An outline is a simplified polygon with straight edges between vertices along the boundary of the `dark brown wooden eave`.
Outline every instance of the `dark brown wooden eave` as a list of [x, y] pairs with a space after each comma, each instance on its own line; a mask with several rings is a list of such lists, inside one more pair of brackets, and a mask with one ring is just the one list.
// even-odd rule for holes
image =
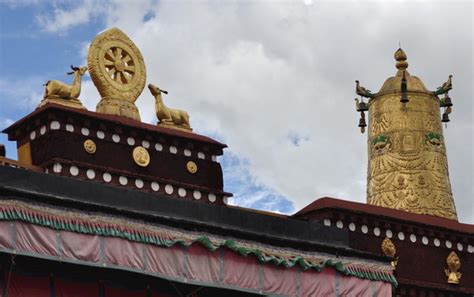
[[120, 116], [104, 114], [60, 105], [52, 103], [50, 103], [38, 109], [19, 120], [15, 123], [1, 132], [8, 134], [8, 140], [17, 140], [17, 137], [13, 133], [13, 131], [18, 131], [21, 126], [26, 122], [30, 122], [36, 118], [45, 111], [55, 111], [59, 110], [61, 111], [65, 110], [78, 115], [85, 120], [87, 119], [97, 121], [97, 120], [119, 126], [125, 126], [144, 130], [155, 133], [159, 133], [170, 136], [175, 136], [184, 137], [191, 140], [203, 143], [206, 143], [219, 146], [222, 149], [227, 147], [227, 145], [219, 142], [211, 138], [196, 133], [180, 131], [182, 130], [165, 128], [155, 125], [145, 123], [135, 120]]
[[152, 194], [58, 176], [34, 172], [23, 169], [0, 166], [0, 199], [17, 199], [31, 203], [37, 203], [51, 206], [141, 220], [146, 222], [162, 224], [186, 230], [200, 231], [242, 239], [256, 241], [260, 243], [309, 251], [319, 251], [343, 256], [356, 257], [387, 262], [388, 258], [349, 248], [349, 231], [331, 227], [327, 227], [320, 223], [282, 217], [251, 211], [245, 211], [238, 208], [207, 204], [173, 198], [161, 195]]
[[332, 209], [341, 211], [364, 214], [370, 216], [374, 216], [394, 219], [408, 223], [409, 222], [422, 225], [444, 229], [457, 232], [465, 233], [470, 235], [474, 235], [474, 225], [460, 223], [456, 221], [428, 215], [417, 214], [404, 211], [366, 204], [342, 200], [328, 197], [324, 197], [316, 200], [293, 215], [292, 218], [303, 219], [310, 214]]

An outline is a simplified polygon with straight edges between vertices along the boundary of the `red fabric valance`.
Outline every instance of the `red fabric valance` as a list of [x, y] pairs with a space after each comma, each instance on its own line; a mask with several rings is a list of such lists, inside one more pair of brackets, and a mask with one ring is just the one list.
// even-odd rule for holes
[[[226, 288], [266, 294], [277, 294], [283, 296], [365, 296], [391, 296], [391, 284], [348, 276], [344, 276], [327, 266], [320, 272], [313, 270], [302, 271], [298, 266], [288, 268], [271, 264], [263, 264], [254, 257], [240, 255], [224, 247], [213, 252], [200, 245], [163, 247], [135, 242], [120, 238], [89, 235], [65, 231], [56, 231], [48, 228], [26, 223], [0, 221], [0, 251], [35, 256], [85, 265], [116, 268], [193, 284]], [[28, 296], [49, 297], [49, 279], [15, 275], [10, 280], [9, 297], [24, 297]], [[79, 296], [75, 292], [79, 289], [87, 294], [79, 295], [95, 297], [97, 292], [97, 284], [69, 282], [65, 280], [58, 280], [56, 286], [56, 296], [72, 297]], [[142, 291], [131, 291], [116, 287], [106, 287], [107, 296], [144, 296]], [[26, 288], [23, 284], [29, 284]]]

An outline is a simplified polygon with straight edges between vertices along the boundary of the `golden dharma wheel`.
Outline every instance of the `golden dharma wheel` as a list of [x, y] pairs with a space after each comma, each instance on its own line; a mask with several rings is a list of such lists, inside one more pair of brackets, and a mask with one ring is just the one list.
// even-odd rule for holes
[[[137, 85], [137, 81], [141, 75], [140, 65], [137, 65], [139, 60], [134, 52], [128, 45], [117, 42], [109, 42], [104, 46], [103, 46], [98, 54], [103, 57], [99, 61], [99, 67], [106, 80], [115, 88], [126, 92]], [[125, 98], [126, 100], [131, 98]]]
[[97, 106], [97, 111], [102, 113], [119, 115], [139, 120], [140, 118], [138, 111], [134, 103], [144, 89], [146, 81], [146, 70], [143, 58], [138, 48], [130, 39], [127, 35], [117, 28], [112, 28], [98, 35], [93, 41], [90, 46], [88, 56], [88, 66], [91, 79], [101, 95], [102, 99]]

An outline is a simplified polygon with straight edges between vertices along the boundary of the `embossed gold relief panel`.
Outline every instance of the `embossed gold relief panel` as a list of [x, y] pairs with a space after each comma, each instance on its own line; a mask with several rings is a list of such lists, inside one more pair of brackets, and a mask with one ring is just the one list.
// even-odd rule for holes
[[410, 155], [405, 155], [397, 153], [388, 153], [375, 156], [370, 160], [369, 173], [368, 171], [369, 177], [384, 173], [405, 170], [426, 170], [441, 173], [439, 174], [448, 175], [448, 170], [445, 157], [436, 152], [425, 152], [423, 153], [418, 153]]
[[427, 94], [411, 94], [409, 103], [404, 105], [400, 103], [400, 94], [394, 93], [375, 98], [369, 105], [369, 119], [368, 151], [369, 155], [368, 178], [368, 187], [367, 191], [368, 203], [423, 214], [435, 215], [452, 219], [456, 219], [456, 214], [452, 196], [448, 173], [447, 161], [440, 120], [439, 103], [435, 97]]
[[392, 94], [377, 98], [369, 104], [370, 123], [369, 138], [376, 134], [403, 129], [432, 131], [440, 133], [442, 132], [441, 128], [439, 108], [439, 102], [429, 97], [425, 98], [416, 96], [404, 107], [400, 102], [400, 98], [396, 94]]
[[449, 184], [445, 180], [443, 174], [436, 173], [424, 170], [426, 171], [408, 172], [392, 172], [375, 176], [373, 176], [369, 184], [370, 188], [368, 194], [371, 196], [381, 194], [387, 191], [396, 191], [413, 189], [433, 191], [448, 192], [451, 190]]
[[[359, 124], [362, 133], [368, 130], [368, 152], [367, 199], [369, 204], [404, 210], [422, 214], [428, 214], [456, 220], [456, 213], [449, 178], [446, 150], [441, 122], [448, 122], [452, 104], [447, 95], [448, 91], [452, 89], [452, 74], [445, 83], [435, 91], [429, 91], [420, 79], [409, 74], [407, 70], [408, 65], [406, 53], [402, 49], [398, 49], [394, 55], [396, 62], [397, 73], [386, 80], [378, 93], [371, 93], [356, 80], [356, 92], [361, 98], [356, 98], [356, 111], [361, 113]], [[365, 110], [369, 113], [368, 127], [366, 129]], [[440, 107], [445, 108], [442, 119], [440, 113]], [[366, 97], [368, 101], [367, 105], [363, 102], [362, 97]], [[439, 99], [439, 94], [445, 94], [445, 98]]]
[[426, 136], [421, 132], [390, 133], [382, 139], [389, 139], [390, 143], [381, 148], [380, 139], [376, 138], [371, 144], [368, 173], [368, 203], [394, 208], [408, 210], [413, 212], [424, 213], [423, 209], [429, 209], [435, 214], [454, 219], [456, 215], [448, 175], [447, 160], [444, 152], [439, 145], [427, 144]]

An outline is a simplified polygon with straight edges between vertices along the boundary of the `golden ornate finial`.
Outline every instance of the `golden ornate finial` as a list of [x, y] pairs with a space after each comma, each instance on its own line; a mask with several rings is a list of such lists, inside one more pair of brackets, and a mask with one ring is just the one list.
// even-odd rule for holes
[[119, 115], [137, 120], [141, 119], [137, 108], [134, 103], [144, 89], [146, 78], [146, 70], [142, 55], [134, 43], [129, 39], [127, 35], [117, 28], [112, 28], [98, 35], [93, 41], [90, 46], [88, 56], [88, 66], [91, 77], [102, 98], [95, 111], [107, 114]]
[[404, 70], [408, 68], [408, 62], [406, 62], [407, 58], [407, 56], [405, 52], [400, 48], [394, 53], [394, 57], [397, 62], [396, 64], [396, 68], [400, 70]]
[[461, 264], [460, 259], [454, 251], [451, 251], [446, 260], [446, 261], [448, 268], [445, 268], [445, 273], [448, 278], [447, 282], [451, 284], [459, 284], [462, 274], [458, 271], [460, 268]]
[[85, 109], [79, 99], [79, 97], [81, 90], [81, 81], [82, 77], [87, 71], [87, 67], [75, 67], [71, 65], [72, 71], [67, 73], [69, 75], [74, 75], [73, 83], [69, 85], [57, 80], [49, 80], [45, 85], [45, 91], [43, 99], [38, 107], [38, 108], [49, 103], [55, 103], [71, 107]]
[[[393, 76], [388, 78], [380, 89], [368, 103], [368, 118], [366, 130], [368, 135], [368, 163], [367, 186], [367, 200], [368, 204], [397, 209], [419, 214], [436, 216], [453, 220], [458, 220], [449, 178], [448, 165], [445, 142], [441, 122], [449, 122], [448, 116], [452, 103], [448, 96], [442, 101], [435, 95], [447, 91], [452, 87], [450, 77], [437, 93], [428, 90], [418, 77], [409, 75], [406, 68], [408, 66], [406, 53], [400, 48], [393, 54], [397, 62], [398, 72]], [[446, 108], [441, 121], [440, 107]]]
[[152, 84], [149, 84], [148, 87], [151, 93], [155, 98], [155, 108], [157, 117], [159, 121], [158, 125], [169, 128], [173, 128], [188, 131], [192, 131], [189, 121], [189, 116], [187, 112], [182, 110], [169, 108], [165, 105], [162, 98], [161, 93], [167, 94], [168, 92], [157, 87]]
[[[396, 254], [396, 248], [392, 241], [387, 237], [382, 241], [381, 245], [381, 249], [384, 255], [391, 258], [394, 258]], [[395, 269], [398, 263], [398, 257], [393, 261], [391, 263], [392, 267]]]

